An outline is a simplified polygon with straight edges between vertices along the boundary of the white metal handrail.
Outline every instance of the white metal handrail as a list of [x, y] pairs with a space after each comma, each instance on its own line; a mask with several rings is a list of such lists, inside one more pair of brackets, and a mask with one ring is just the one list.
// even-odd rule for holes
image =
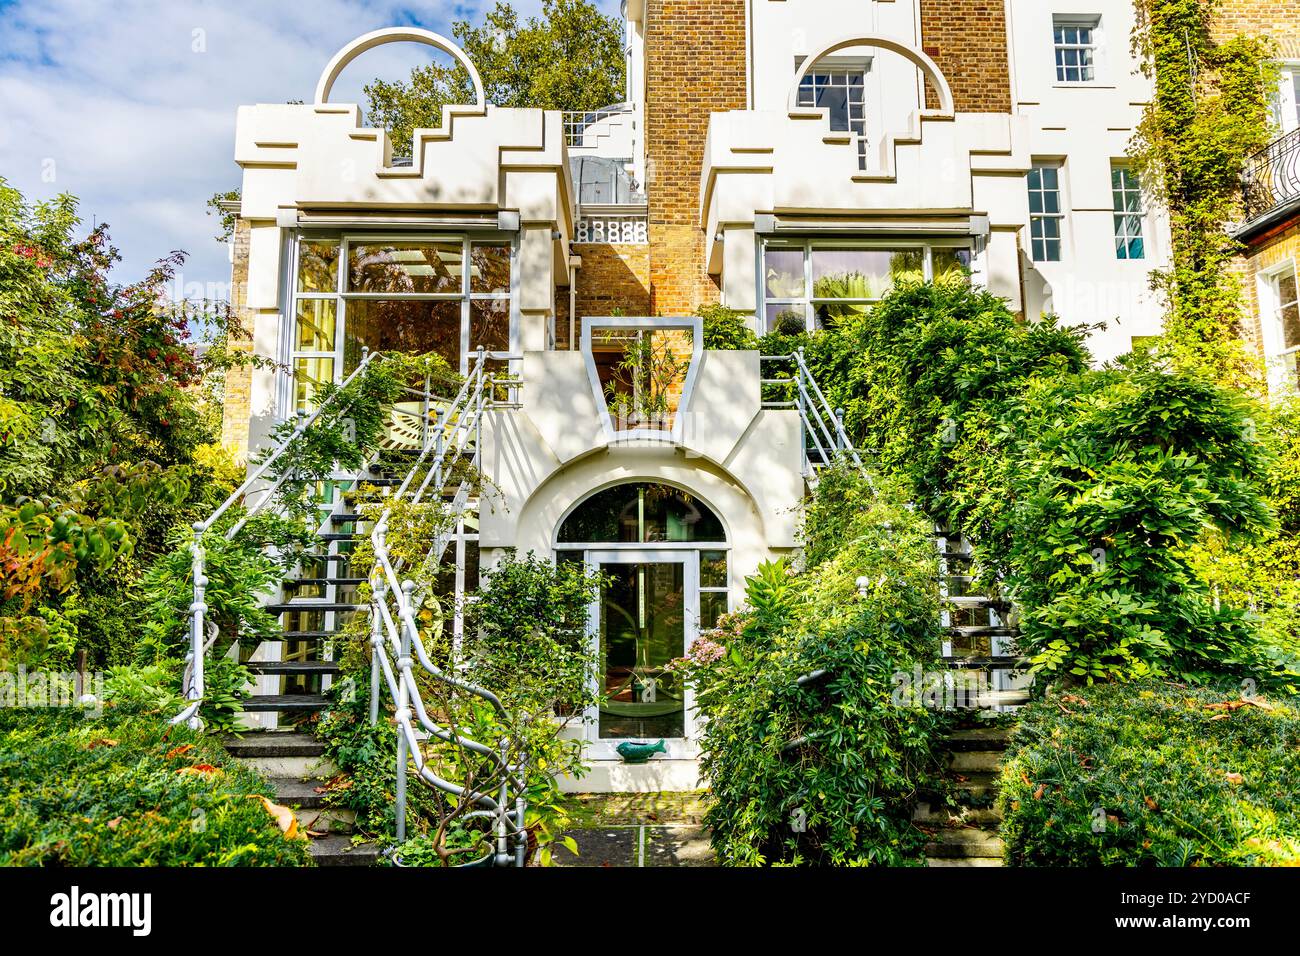
[[761, 356], [760, 362], [788, 363], [793, 366], [791, 378], [761, 378], [762, 385], [794, 386], [796, 397], [792, 402], [763, 403], [766, 408], [795, 408], [799, 413], [805, 435], [805, 473], [811, 476], [816, 471], [806, 456], [809, 437], [823, 463], [830, 463], [835, 455], [844, 455], [871, 481], [867, 469], [844, 427], [842, 410], [833, 409], [808, 367], [804, 355], [805, 350], [801, 347], [789, 355]]
[[[409, 471], [370, 533], [376, 561], [371, 577], [371, 634], [372, 660], [370, 718], [372, 725], [378, 721], [381, 686], [386, 686], [394, 702], [397, 733], [396, 842], [405, 842], [408, 763], [414, 763], [419, 778], [434, 788], [476, 806], [467, 817], [490, 818], [496, 822], [496, 865], [524, 865], [526, 853], [524, 778], [526, 756], [516, 740], [502, 739], [495, 747], [471, 739], [431, 719], [413, 672], [416, 664], [441, 683], [484, 700], [504, 721], [510, 718], [499, 697], [487, 689], [447, 673], [433, 662], [420, 635], [416, 614], [424, 599], [413, 580], [399, 578], [404, 565], [389, 552], [387, 536], [394, 505], [401, 500], [419, 505], [432, 487], [441, 497], [452, 463], [460, 460], [473, 443], [471, 462], [476, 467], [480, 460], [482, 420], [486, 410], [495, 406], [494, 393], [500, 383], [486, 371], [486, 362], [519, 357], [480, 350], [460, 392], [438, 416]], [[417, 726], [431, 736], [491, 759], [501, 779], [495, 794], [441, 778], [428, 764], [421, 749]], [[468, 502], [469, 479], [463, 479], [451, 501], [452, 518], [458, 518]], [[426, 567], [439, 561], [449, 539], [439, 533], [425, 558]], [[425, 473], [418, 485], [414, 482], [422, 467]]]
[[[204, 623], [208, 609], [204, 596], [208, 582], [205, 572], [205, 552], [202, 546], [202, 538], [230, 508], [244, 499], [289, 449], [314, 425], [321, 415], [381, 354], [364, 349], [361, 362], [345, 381], [309, 414], [303, 417], [295, 428], [263, 458], [246, 480], [206, 519], [193, 523], [194, 539], [191, 546], [192, 558], [193, 600], [189, 608], [189, 625], [190, 643], [185, 660], [185, 668], [182, 683], [189, 704], [171, 720], [171, 724], [187, 723], [193, 730], [202, 726], [198, 714], [204, 695], [204, 656], [217, 638]], [[229, 542], [247, 525], [249, 520], [259, 514], [271, 503], [291, 473], [286, 471], [265, 491], [259, 500], [223, 536]]]

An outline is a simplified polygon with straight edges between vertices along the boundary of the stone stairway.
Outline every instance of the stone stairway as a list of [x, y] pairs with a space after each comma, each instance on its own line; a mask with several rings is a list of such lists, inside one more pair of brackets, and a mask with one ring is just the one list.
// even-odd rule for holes
[[976, 726], [956, 730], [947, 738], [949, 795], [933, 794], [918, 804], [913, 817], [914, 824], [931, 836], [926, 846], [927, 865], [934, 867], [1002, 867], [1003, 844], [997, 833], [1001, 818], [994, 807], [997, 791], [997, 779], [1009, 733], [1005, 727]]
[[290, 731], [264, 731], [225, 739], [226, 750], [240, 762], [265, 774], [274, 788], [276, 803], [293, 809], [300, 830], [311, 839], [310, 854], [318, 866], [370, 866], [377, 861], [380, 851], [374, 844], [352, 842], [353, 811], [328, 808], [324, 789], [337, 769], [324, 756], [324, 745], [313, 734]]

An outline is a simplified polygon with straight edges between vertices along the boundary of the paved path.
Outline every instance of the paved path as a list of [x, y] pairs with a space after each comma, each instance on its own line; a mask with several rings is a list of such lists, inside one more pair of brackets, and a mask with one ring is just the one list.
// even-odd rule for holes
[[555, 865], [574, 867], [667, 867], [716, 865], [707, 830], [702, 824], [704, 808], [703, 795], [696, 793], [650, 793], [646, 794], [575, 794], [567, 799], [574, 822], [567, 832], [577, 843], [580, 853], [576, 856], [561, 847], [555, 851]]

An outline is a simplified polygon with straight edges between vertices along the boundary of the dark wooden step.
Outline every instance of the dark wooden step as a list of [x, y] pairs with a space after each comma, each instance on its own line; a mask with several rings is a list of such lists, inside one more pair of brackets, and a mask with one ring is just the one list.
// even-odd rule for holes
[[297, 601], [265, 605], [265, 610], [273, 614], [308, 611], [327, 612], [332, 611], [336, 612], [357, 610], [367, 608], [367, 604], [347, 603], [313, 602], [309, 598]]
[[366, 578], [339, 578], [335, 577], [317, 578], [305, 577], [285, 579], [284, 585], [289, 586], [330, 585], [341, 586], [356, 586], [366, 583]]
[[303, 694], [299, 695], [262, 695], [250, 697], [243, 702], [243, 709], [248, 712], [314, 712], [328, 708], [330, 701], [324, 695]]
[[329, 520], [333, 523], [337, 524], [367, 520], [363, 515], [354, 513], [339, 513], [331, 515]]
[[340, 632], [336, 630], [329, 631], [321, 630], [314, 631], [310, 630], [289, 630], [270, 636], [267, 640], [291, 640], [295, 641], [322, 640], [336, 638]]
[[315, 535], [316, 540], [323, 542], [346, 541], [357, 541], [367, 536], [363, 533], [342, 533], [328, 532]]
[[976, 727], [954, 730], [944, 739], [948, 750], [972, 752], [995, 750], [1005, 750], [1009, 740], [1009, 732], [1007, 728], [991, 727]]
[[325, 661], [247, 661], [244, 666], [254, 673], [263, 674], [307, 675], [318, 674], [337, 674], [341, 672], [341, 668], [338, 663]]
[[990, 626], [986, 625], [959, 625], [949, 627], [948, 631], [963, 637], [1015, 637], [1018, 633], [1018, 629], [1001, 625]]
[[941, 659], [946, 666], [955, 669], [966, 669], [1007, 670], [1024, 669], [1029, 666], [1028, 661], [1020, 657], [1003, 655], [999, 656], [946, 657]]
[[323, 755], [325, 751], [325, 744], [312, 734], [297, 732], [262, 731], [248, 733], [241, 737], [227, 737], [223, 739], [223, 744], [228, 753], [236, 757], [314, 757]]

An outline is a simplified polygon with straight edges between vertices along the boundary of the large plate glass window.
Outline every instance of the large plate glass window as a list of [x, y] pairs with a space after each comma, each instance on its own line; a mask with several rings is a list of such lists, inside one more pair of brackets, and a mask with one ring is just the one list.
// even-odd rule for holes
[[832, 327], [850, 317], [862, 314], [899, 283], [912, 281], [966, 279], [971, 265], [971, 251], [968, 245], [897, 244], [777, 241], [767, 241], [762, 248], [763, 331], [787, 334]]
[[441, 354], [455, 370], [467, 371], [469, 354], [480, 347], [494, 352], [510, 352], [513, 335], [514, 258], [510, 240], [462, 236], [426, 237], [307, 236], [299, 240], [291, 359], [294, 375], [293, 399], [299, 411], [310, 407], [322, 383], [338, 381], [358, 366], [364, 350]]

